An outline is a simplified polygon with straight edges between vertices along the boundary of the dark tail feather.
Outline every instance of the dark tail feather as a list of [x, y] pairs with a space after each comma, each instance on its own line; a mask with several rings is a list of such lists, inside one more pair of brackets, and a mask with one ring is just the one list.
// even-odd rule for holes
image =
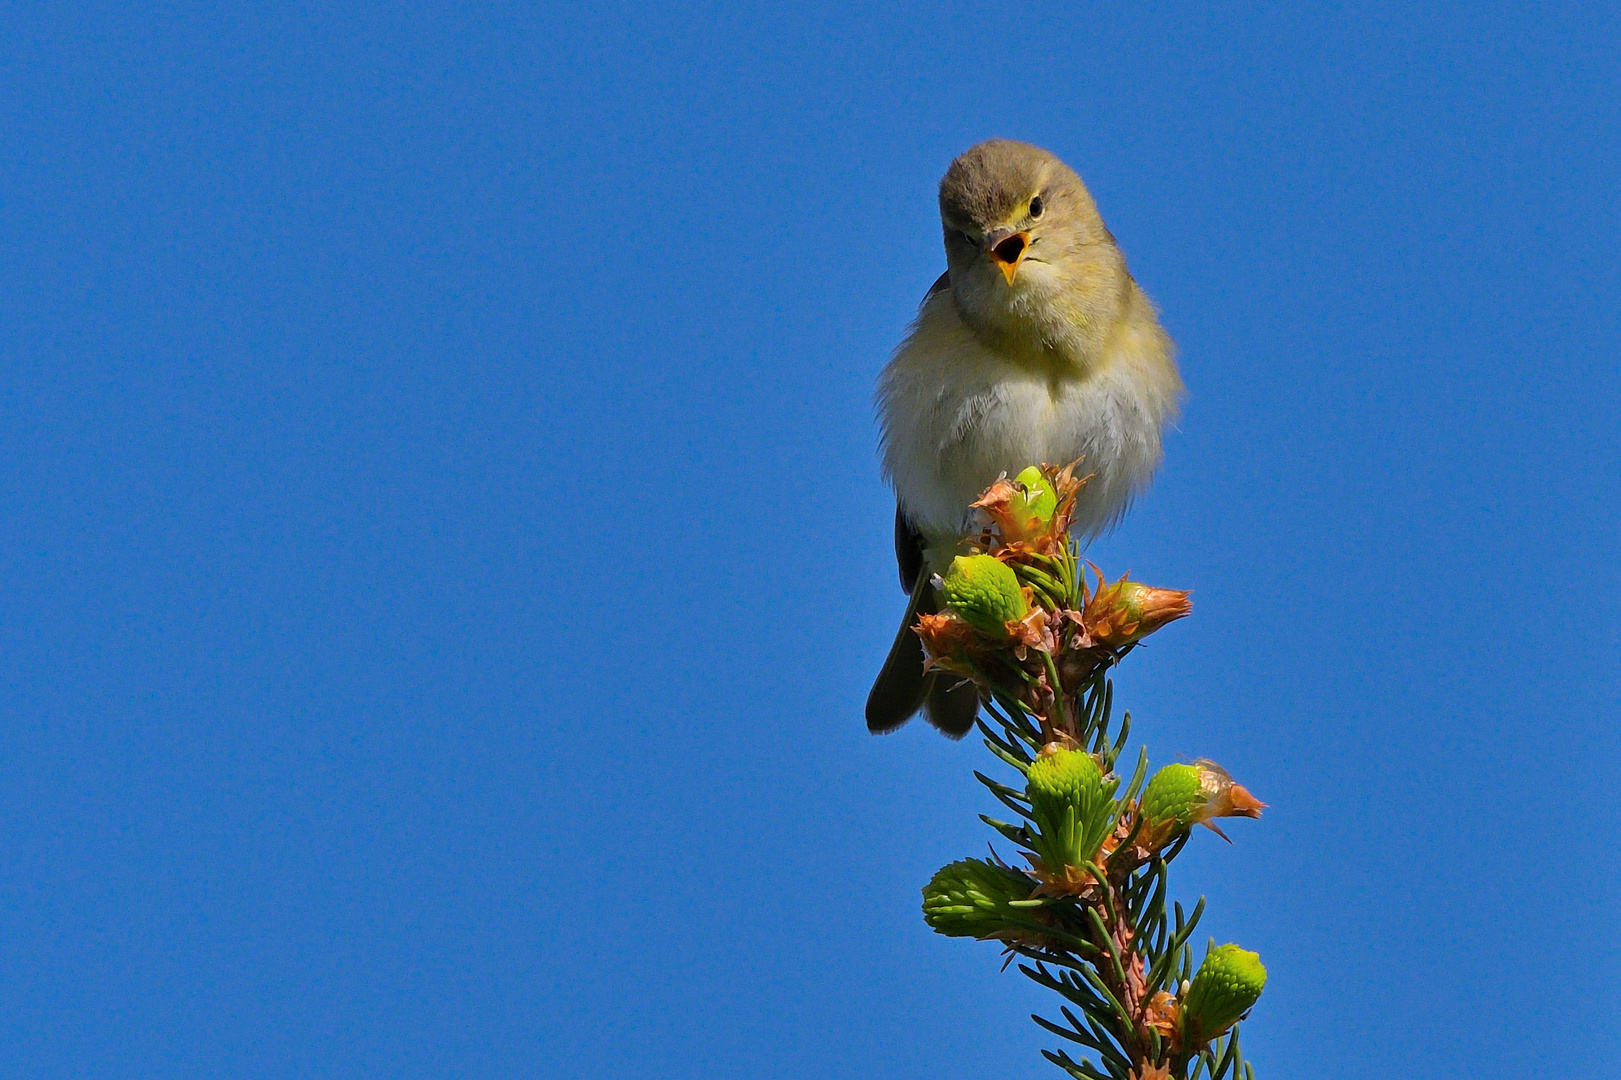
[[924, 672], [925, 656], [921, 641], [912, 629], [919, 614], [930, 614], [938, 610], [938, 602], [928, 575], [919, 573], [900, 627], [887, 658], [869, 694], [866, 706], [867, 727], [874, 733], [888, 732], [904, 724], [921, 709], [931, 724], [952, 738], [961, 738], [973, 725], [978, 706], [977, 690], [972, 683], [950, 676]]
[[869, 731], [876, 733], [888, 732], [904, 724], [923, 706], [929, 687], [923, 668], [925, 657], [921, 641], [911, 629], [920, 611], [934, 606], [932, 585], [920, 574], [915, 582], [903, 619], [884, 664], [871, 689], [866, 706], [866, 720]]
[[929, 723], [942, 733], [953, 739], [960, 739], [973, 728], [978, 711], [979, 701], [977, 688], [971, 681], [940, 672], [927, 677], [931, 682], [924, 708], [924, 714]]

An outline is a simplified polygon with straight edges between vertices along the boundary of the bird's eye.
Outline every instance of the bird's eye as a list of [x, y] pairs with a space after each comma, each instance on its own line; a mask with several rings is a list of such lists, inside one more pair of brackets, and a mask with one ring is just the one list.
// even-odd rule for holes
[[1032, 218], [1039, 218], [1042, 214], [1044, 209], [1044, 205], [1042, 197], [1038, 195], [1032, 198], [1029, 205], [1029, 216]]
[[967, 232], [959, 229], [956, 234], [965, 242], [972, 246], [976, 245], [975, 239]]

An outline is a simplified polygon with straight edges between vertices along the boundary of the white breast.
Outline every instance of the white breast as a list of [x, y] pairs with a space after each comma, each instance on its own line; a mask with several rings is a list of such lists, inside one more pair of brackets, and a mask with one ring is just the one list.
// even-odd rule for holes
[[973, 518], [968, 506], [1000, 473], [1013, 475], [1032, 463], [1066, 464], [1081, 457], [1078, 475], [1093, 474], [1078, 499], [1074, 531], [1083, 536], [1097, 534], [1115, 521], [1135, 494], [1146, 488], [1161, 457], [1160, 427], [1175, 405], [1175, 367], [1169, 367], [1171, 386], [1155, 374], [1169, 365], [1162, 338], [1153, 332], [1118, 334], [1110, 353], [1086, 370], [1055, 371], [1051, 365], [1015, 362], [982, 344], [959, 319], [949, 293], [942, 289], [927, 299], [915, 327], [881, 377], [878, 394], [885, 471], [908, 515], [932, 542], [951, 543], [971, 528]]

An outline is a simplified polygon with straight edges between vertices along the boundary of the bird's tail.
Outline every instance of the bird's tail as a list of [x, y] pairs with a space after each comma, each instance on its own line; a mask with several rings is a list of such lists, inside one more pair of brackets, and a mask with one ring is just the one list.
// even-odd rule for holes
[[866, 724], [872, 733], [886, 733], [904, 724], [921, 708], [929, 723], [951, 738], [962, 738], [973, 726], [979, 706], [977, 688], [970, 682], [942, 672], [925, 672], [923, 643], [913, 629], [919, 615], [938, 612], [938, 596], [926, 571], [919, 573], [898, 631], [883, 666], [869, 694], [866, 706]]

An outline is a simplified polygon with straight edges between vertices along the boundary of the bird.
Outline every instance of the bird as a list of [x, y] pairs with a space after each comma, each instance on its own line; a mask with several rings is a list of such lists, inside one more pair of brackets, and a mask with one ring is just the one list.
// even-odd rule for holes
[[952, 161], [939, 185], [938, 201], [947, 268], [927, 292], [910, 328], [879, 377], [876, 395], [883, 475], [896, 494], [895, 549], [901, 584], [909, 598], [903, 621], [866, 702], [866, 724], [874, 734], [897, 729], [919, 711], [940, 732], [958, 739], [973, 727], [980, 702], [972, 683], [926, 669], [921, 641], [912, 630], [919, 615], [939, 610], [932, 578], [949, 566], [963, 535], [976, 530], [971, 503], [996, 479], [1035, 464], [1080, 462], [1076, 474], [1089, 476], [1077, 499], [1071, 534], [1084, 542], [1109, 529], [1150, 483], [1162, 459], [1162, 429], [1177, 417], [1184, 391], [1171, 339], [1160, 323], [1155, 307], [1128, 271], [1125, 258], [1080, 176], [1053, 153], [1022, 141], [993, 139], [976, 144]]

